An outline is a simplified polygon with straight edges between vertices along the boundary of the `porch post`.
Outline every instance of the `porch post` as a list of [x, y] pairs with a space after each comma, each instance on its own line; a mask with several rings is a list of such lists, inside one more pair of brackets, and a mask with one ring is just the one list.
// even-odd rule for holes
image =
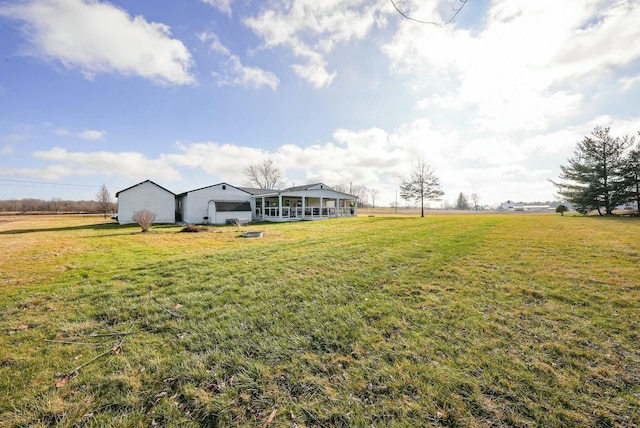
[[303, 220], [305, 218], [306, 206], [306, 198], [303, 194], [302, 199], [302, 216]]
[[338, 197], [336, 200], [336, 217], [340, 217], [341, 215], [341, 210], [340, 203], [341, 201]]
[[261, 198], [261, 220], [264, 220], [265, 214], [265, 199], [263, 195]]
[[278, 206], [279, 218], [282, 218], [282, 206], [283, 202], [282, 199], [282, 195], [280, 194], [278, 194]]
[[324, 206], [323, 208], [324, 201], [323, 197], [320, 197], [319, 203], [320, 201], [320, 208], [319, 215], [322, 219], [323, 213]]

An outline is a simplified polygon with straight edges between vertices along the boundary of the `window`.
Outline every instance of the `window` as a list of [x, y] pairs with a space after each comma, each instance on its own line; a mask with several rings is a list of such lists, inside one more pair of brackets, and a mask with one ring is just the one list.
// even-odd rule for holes
[[222, 185], [222, 190], [226, 190], [226, 185]]
[[249, 202], [245, 201], [226, 201], [224, 202], [215, 202], [216, 211], [220, 212], [224, 212], [251, 211], [251, 206]]

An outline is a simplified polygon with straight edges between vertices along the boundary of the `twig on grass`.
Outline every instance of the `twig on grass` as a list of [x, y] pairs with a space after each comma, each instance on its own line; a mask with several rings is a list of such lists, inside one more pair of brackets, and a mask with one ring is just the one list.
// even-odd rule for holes
[[69, 372], [67, 373], [57, 374], [61, 377], [56, 384], [56, 387], [59, 388], [63, 386], [72, 378], [78, 375], [79, 371], [91, 363], [101, 358], [106, 355], [110, 354], [117, 355], [121, 352], [123, 343], [125, 339], [129, 334], [134, 334], [130, 332], [135, 324], [134, 322], [130, 327], [128, 332], [124, 333], [120, 333], [121, 338], [113, 347], [106, 351], [79, 365]]
[[275, 418], [277, 413], [277, 408], [274, 408], [272, 412], [262, 426], [262, 428], [267, 428]]
[[180, 318], [184, 317], [184, 314], [175, 312], [165, 307], [151, 294], [150, 293], [150, 298], [163, 310], [173, 317], [178, 318]]
[[92, 345], [97, 347], [101, 346], [105, 343], [103, 342], [79, 342], [69, 341], [51, 340], [45, 339], [44, 342], [51, 343], [69, 344], [78, 345]]
[[102, 337], [119, 336], [128, 335], [133, 333], [127, 332], [123, 332], [103, 333], [94, 333], [96, 332], [89, 334], [89, 337]]

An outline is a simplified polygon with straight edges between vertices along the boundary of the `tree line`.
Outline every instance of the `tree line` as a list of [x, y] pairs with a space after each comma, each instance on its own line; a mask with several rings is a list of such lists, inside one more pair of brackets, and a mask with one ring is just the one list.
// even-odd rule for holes
[[[9, 213], [37, 213], [41, 212], [52, 213], [89, 213], [93, 214], [100, 213], [104, 213], [102, 205], [97, 201], [85, 200], [79, 201], [67, 200], [63, 200], [59, 198], [54, 198], [48, 200], [29, 198], [19, 199], [0, 200], [0, 212]], [[111, 202], [110, 208], [105, 212], [116, 212], [116, 204]]]
[[54, 198], [47, 200], [31, 198], [0, 200], [0, 213], [25, 214], [37, 213], [58, 214], [102, 214], [106, 217], [107, 213], [113, 213], [117, 211], [117, 204], [113, 202], [107, 187], [103, 184], [97, 194], [95, 200], [83, 200], [79, 201], [69, 200], [64, 200], [60, 198]]
[[586, 214], [592, 211], [597, 211], [599, 215], [612, 215], [615, 209], [626, 206], [634, 206], [637, 216], [640, 211], [640, 142], [636, 143], [635, 136], [613, 137], [610, 133], [610, 128], [597, 126], [589, 136], [585, 136], [582, 141], [578, 142], [573, 154], [568, 160], [568, 165], [561, 165], [560, 182], [550, 180], [558, 190], [558, 194], [571, 203], [578, 212]]

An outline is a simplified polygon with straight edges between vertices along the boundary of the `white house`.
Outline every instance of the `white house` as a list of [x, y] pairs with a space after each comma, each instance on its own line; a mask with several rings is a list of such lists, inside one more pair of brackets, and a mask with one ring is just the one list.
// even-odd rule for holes
[[[337, 217], [357, 216], [357, 196], [335, 191], [322, 183], [318, 183], [278, 190], [245, 188], [236, 187], [225, 182], [189, 191], [177, 195], [148, 180], [142, 183], [119, 192], [115, 195], [119, 201], [118, 219], [121, 224], [132, 223], [133, 212], [146, 209], [156, 213], [156, 222], [178, 222], [198, 224], [223, 224], [237, 220], [243, 223], [253, 221], [273, 221], [278, 222], [304, 220], [316, 220]], [[163, 208], [158, 208], [161, 203]]]
[[150, 180], [147, 180], [115, 193], [118, 200], [118, 220], [119, 224], [129, 224], [136, 223], [133, 219], [134, 214], [139, 211], [147, 210], [156, 214], [155, 223], [175, 223], [175, 194]]

